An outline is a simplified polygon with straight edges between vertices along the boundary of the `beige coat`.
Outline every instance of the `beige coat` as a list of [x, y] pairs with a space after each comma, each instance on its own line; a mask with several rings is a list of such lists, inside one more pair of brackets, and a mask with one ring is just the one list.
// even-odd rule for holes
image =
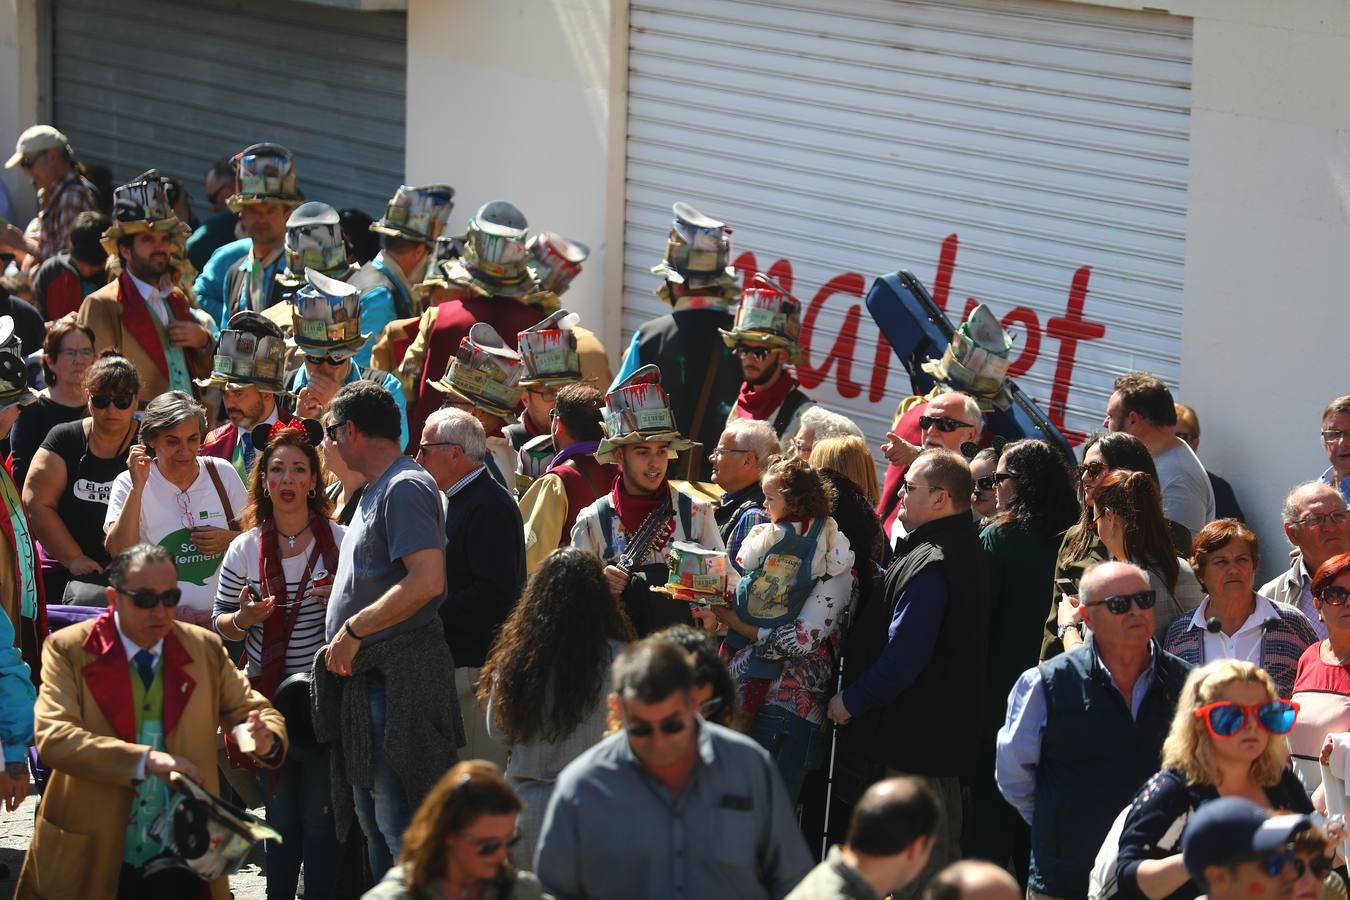
[[[110, 612], [64, 629], [50, 636], [43, 654], [42, 683], [34, 710], [37, 749], [52, 773], [38, 811], [32, 842], [21, 872], [15, 898], [76, 899], [115, 897], [138, 762], [150, 748], [135, 742], [129, 664]], [[227, 658], [220, 637], [204, 629], [178, 622], [163, 644], [166, 751], [192, 760], [204, 775], [204, 789], [218, 795], [217, 727], [229, 728], [245, 720], [251, 710], [259, 710], [266, 725], [286, 743], [284, 719]], [[228, 879], [221, 878], [209, 884], [212, 900], [228, 900]]]

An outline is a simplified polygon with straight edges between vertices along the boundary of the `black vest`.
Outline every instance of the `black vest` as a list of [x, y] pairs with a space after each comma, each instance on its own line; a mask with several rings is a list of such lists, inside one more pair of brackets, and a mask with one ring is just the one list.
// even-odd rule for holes
[[1047, 711], [1036, 781], [1030, 880], [1031, 890], [1059, 897], [1085, 897], [1093, 861], [1116, 816], [1159, 768], [1162, 744], [1168, 733], [1178, 698], [1191, 666], [1154, 645], [1155, 671], [1136, 720], [1127, 702], [1096, 658], [1093, 641], [1089, 641], [1041, 665]]
[[758, 482], [748, 487], [739, 501], [729, 504], [720, 504], [714, 508], [714, 517], [724, 544], [728, 542], [731, 533], [743, 514], [749, 510], [756, 507], [762, 508], [764, 504], [764, 498], [763, 491]]
[[886, 705], [855, 718], [839, 731], [841, 746], [849, 755], [907, 773], [931, 776], [958, 776], [973, 770], [981, 722], [989, 616], [989, 594], [983, 554], [975, 523], [967, 510], [922, 525], [897, 546], [897, 555], [886, 572], [883, 588], [859, 607], [844, 644], [844, 684], [851, 684], [879, 657], [887, 645], [889, 624], [907, 584], [922, 570], [932, 565], [940, 566], [947, 583], [947, 602], [930, 660], [911, 685]]

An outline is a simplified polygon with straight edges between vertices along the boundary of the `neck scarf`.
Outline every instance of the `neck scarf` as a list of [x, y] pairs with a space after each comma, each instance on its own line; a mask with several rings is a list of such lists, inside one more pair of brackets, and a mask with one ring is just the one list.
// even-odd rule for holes
[[277, 598], [278, 610], [264, 622], [261, 665], [262, 673], [253, 685], [265, 696], [270, 698], [283, 679], [289, 640], [300, 609], [299, 602], [306, 593], [316, 561], [321, 557], [330, 577], [337, 571], [337, 548], [327, 519], [311, 513], [309, 524], [313, 539], [308, 563], [300, 581], [294, 606], [288, 606], [289, 599], [275, 521], [270, 518], [261, 525], [259, 541], [259, 565], [260, 579], [268, 595]]
[[624, 531], [629, 534], [636, 532], [650, 514], [654, 512], [669, 496], [668, 480], [663, 479], [659, 487], [649, 495], [632, 495], [624, 488], [622, 472], [615, 477], [611, 493], [611, 501]]
[[759, 420], [768, 420], [776, 409], [780, 407], [790, 392], [797, 386], [797, 382], [786, 370], [782, 370], [779, 377], [772, 386], [762, 390], [754, 390], [748, 382], [742, 383], [735, 408], [735, 412], [738, 417]]

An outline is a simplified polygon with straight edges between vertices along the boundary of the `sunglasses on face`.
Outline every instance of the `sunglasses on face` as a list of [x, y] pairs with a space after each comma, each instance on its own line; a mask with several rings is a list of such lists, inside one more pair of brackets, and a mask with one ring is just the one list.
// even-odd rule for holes
[[41, 153], [31, 157], [22, 157], [19, 161], [18, 165], [25, 170], [31, 169], [38, 161], [41, 157]]
[[922, 415], [919, 419], [919, 424], [921, 431], [925, 431], [935, 426], [943, 433], [951, 433], [961, 428], [973, 428], [970, 424], [945, 416], [932, 416]]
[[1345, 604], [1350, 597], [1350, 589], [1336, 585], [1329, 585], [1324, 588], [1318, 597], [1323, 603], [1334, 606], [1340, 606]]
[[1085, 477], [1095, 479], [1106, 473], [1106, 466], [1101, 462], [1093, 462], [1085, 464], [1079, 466], [1077, 471], [1080, 479]]
[[95, 409], [104, 410], [108, 408], [110, 404], [114, 405], [120, 410], [125, 410], [131, 407], [134, 401], [134, 397], [127, 395], [117, 395], [117, 396], [101, 394], [102, 395], [91, 395], [90, 402]]
[[334, 443], [338, 443], [338, 436], [339, 429], [343, 428], [347, 423], [344, 421], [331, 424], [326, 427], [325, 432], [329, 440]]
[[976, 479], [975, 483], [976, 487], [976, 492], [980, 493], [992, 491], [997, 483], [993, 474]]
[[766, 359], [774, 349], [772, 347], [761, 345], [757, 345], [737, 344], [734, 349], [735, 354], [739, 357], [749, 356], [757, 360], [762, 361]]
[[335, 368], [341, 366], [348, 361], [344, 358], [339, 358], [328, 356], [312, 356], [306, 355], [304, 360], [308, 363], [317, 366], [325, 366]]
[[1286, 865], [1296, 860], [1295, 851], [1291, 846], [1286, 848], [1266, 855], [1260, 855], [1249, 857], [1246, 861], [1254, 862], [1261, 865], [1268, 876], [1273, 878], [1279, 876], [1283, 871]]
[[1197, 709], [1194, 714], [1205, 721], [1212, 736], [1216, 738], [1228, 738], [1236, 735], [1244, 729], [1249, 718], [1254, 718], [1258, 725], [1270, 734], [1277, 735], [1288, 734], [1296, 722], [1299, 705], [1291, 701], [1275, 700], [1255, 706], [1242, 706], [1230, 701], [1218, 701]]
[[[682, 719], [667, 719], [659, 723], [659, 730], [666, 735], [674, 735], [683, 732], [687, 726], [687, 722]], [[648, 737], [653, 734], [654, 728], [649, 722], [638, 722], [626, 726], [626, 733], [633, 737]]]
[[495, 838], [477, 839], [464, 837], [463, 839], [473, 845], [478, 855], [482, 857], [488, 857], [507, 847], [514, 847], [522, 837], [518, 831], [506, 840]]
[[136, 607], [142, 609], [152, 609], [161, 604], [170, 609], [175, 608], [181, 600], [182, 590], [176, 587], [160, 593], [146, 589], [133, 592], [117, 588], [117, 592], [130, 598]]
[[1294, 855], [1289, 861], [1295, 873], [1296, 878], [1300, 878], [1310, 871], [1314, 877], [1324, 881], [1332, 869], [1332, 861], [1324, 857], [1318, 856], [1307, 862]]
[[1153, 608], [1156, 602], [1156, 591], [1151, 589], [1131, 594], [1118, 595], [1082, 604], [1089, 607], [1105, 606], [1109, 612], [1115, 615], [1123, 615], [1128, 612], [1132, 604], [1137, 605], [1140, 610], [1147, 610]]
[[1016, 473], [1006, 472], [997, 472], [989, 476], [995, 484], [1000, 484], [1008, 480], [1016, 479], [1018, 477]]

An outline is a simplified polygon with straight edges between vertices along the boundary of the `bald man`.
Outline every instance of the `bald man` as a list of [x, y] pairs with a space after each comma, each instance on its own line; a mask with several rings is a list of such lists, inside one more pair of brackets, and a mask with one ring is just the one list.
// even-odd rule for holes
[[1021, 900], [1022, 894], [1016, 881], [1006, 870], [990, 862], [975, 860], [963, 860], [946, 867], [931, 882], [924, 896], [926, 900]]

